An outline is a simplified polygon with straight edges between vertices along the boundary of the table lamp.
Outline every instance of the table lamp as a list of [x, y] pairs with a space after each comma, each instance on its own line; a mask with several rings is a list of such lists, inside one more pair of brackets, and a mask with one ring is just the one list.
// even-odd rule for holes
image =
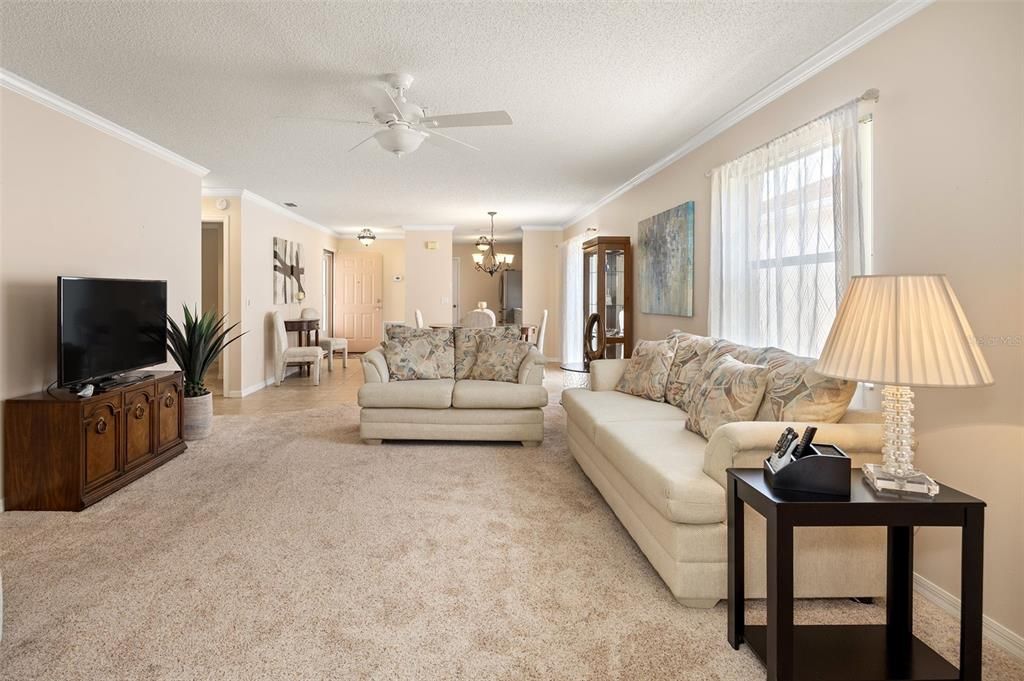
[[858, 381], [883, 384], [882, 403], [884, 419], [883, 463], [863, 465], [864, 476], [877, 491], [924, 493], [933, 496], [939, 492], [938, 483], [914, 467], [913, 387], [958, 387], [990, 385], [993, 379], [957, 298], [945, 275], [878, 275], [854, 277], [843, 299], [815, 370], [823, 375]]

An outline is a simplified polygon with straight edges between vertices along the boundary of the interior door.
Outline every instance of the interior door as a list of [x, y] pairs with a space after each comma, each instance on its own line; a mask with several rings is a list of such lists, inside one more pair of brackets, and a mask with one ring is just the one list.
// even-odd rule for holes
[[353, 352], [365, 352], [377, 346], [381, 342], [382, 322], [382, 255], [373, 253], [354, 252], [337, 254], [336, 279], [337, 284], [336, 327], [339, 336], [348, 339], [349, 350]]

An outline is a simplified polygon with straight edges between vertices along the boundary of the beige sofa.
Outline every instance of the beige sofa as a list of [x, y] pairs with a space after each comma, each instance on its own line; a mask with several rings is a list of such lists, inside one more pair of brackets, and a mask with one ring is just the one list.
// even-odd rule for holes
[[385, 439], [497, 441], [521, 441], [524, 446], [538, 446], [543, 440], [543, 408], [548, 402], [548, 392], [542, 385], [545, 357], [533, 348], [520, 365], [517, 383], [493, 381], [448, 379], [391, 381], [383, 352], [375, 348], [361, 357], [365, 383], [357, 393], [360, 410], [360, 437], [367, 443], [378, 444]]
[[[708, 440], [684, 428], [686, 413], [674, 406], [628, 395], [614, 390], [629, 360], [600, 360], [590, 363], [591, 388], [563, 391], [570, 451], [674, 595], [684, 606], [709, 607], [727, 596], [726, 468], [733, 467], [760, 467], [787, 424], [802, 432], [804, 424], [769, 421], [737, 422], [720, 426]], [[883, 528], [797, 528], [794, 536], [796, 597], [873, 597], [885, 595], [885, 532]], [[816, 441], [836, 444], [852, 457], [854, 467], [880, 459], [882, 432], [879, 413], [849, 410], [839, 424], [820, 424]], [[748, 508], [746, 512], [746, 596], [756, 598], [765, 597], [765, 520]]]

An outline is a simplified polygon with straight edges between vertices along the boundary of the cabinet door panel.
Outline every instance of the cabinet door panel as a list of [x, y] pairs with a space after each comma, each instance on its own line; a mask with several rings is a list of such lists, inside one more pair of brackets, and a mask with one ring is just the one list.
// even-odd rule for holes
[[125, 424], [125, 468], [130, 469], [144, 462], [153, 456], [156, 450], [155, 412], [153, 403], [155, 392], [155, 387], [146, 387], [125, 394], [124, 420]]
[[159, 451], [181, 440], [181, 386], [177, 381], [165, 381], [158, 384], [157, 407], [157, 447]]
[[120, 429], [119, 418], [121, 409], [113, 402], [103, 402], [89, 407], [83, 419], [84, 440], [85, 476], [84, 486], [86, 490], [119, 476], [121, 469], [119, 458]]

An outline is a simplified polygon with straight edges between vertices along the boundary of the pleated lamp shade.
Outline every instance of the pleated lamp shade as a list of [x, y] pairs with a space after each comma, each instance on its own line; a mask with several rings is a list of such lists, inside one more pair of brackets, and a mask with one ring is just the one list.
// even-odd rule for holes
[[854, 277], [844, 297], [815, 370], [828, 376], [887, 385], [918, 386], [975, 386], [993, 384], [992, 376], [956, 296], [945, 275], [880, 275]]

